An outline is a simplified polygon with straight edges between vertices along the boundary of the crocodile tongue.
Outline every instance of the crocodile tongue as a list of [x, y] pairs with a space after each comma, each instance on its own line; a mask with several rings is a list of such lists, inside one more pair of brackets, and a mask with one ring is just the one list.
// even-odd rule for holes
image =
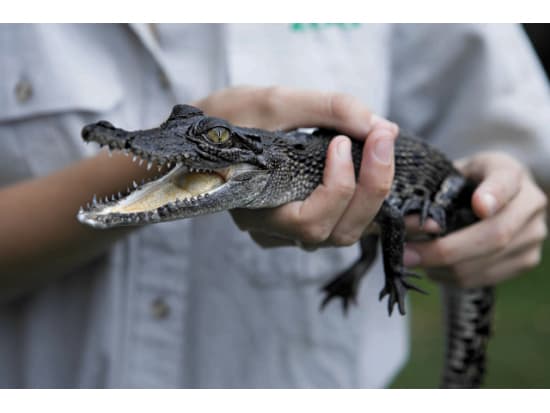
[[177, 175], [172, 181], [172, 186], [177, 187], [183, 196], [188, 198], [204, 193], [208, 192], [224, 183], [224, 179], [217, 173], [198, 173], [194, 172], [192, 173], [188, 173]]
[[177, 167], [160, 179], [147, 183], [120, 201], [116, 204], [105, 209], [102, 213], [135, 213], [139, 212], [150, 211], [177, 200], [189, 199], [211, 191], [225, 183], [224, 178], [219, 174], [212, 172], [186, 172]]

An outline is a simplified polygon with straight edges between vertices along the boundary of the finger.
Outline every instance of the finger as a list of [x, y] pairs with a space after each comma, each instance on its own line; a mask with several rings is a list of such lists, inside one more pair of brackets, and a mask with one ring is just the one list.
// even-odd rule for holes
[[304, 201], [290, 204], [288, 209], [280, 211], [289, 214], [285, 216], [275, 216], [278, 220], [277, 225], [286, 225], [286, 232], [306, 243], [320, 243], [326, 240], [332, 232], [334, 227], [346, 209], [352, 197], [356, 187], [355, 174], [351, 154], [351, 142], [348, 137], [338, 136], [331, 142], [328, 149], [322, 184], [317, 187]]
[[418, 235], [423, 234], [438, 234], [441, 232], [441, 228], [437, 222], [431, 218], [428, 218], [421, 227], [420, 220], [420, 214], [411, 214], [413, 215], [408, 215], [404, 218], [407, 234], [407, 236], [413, 238]]
[[433, 280], [451, 284], [466, 288], [470, 288], [496, 284], [516, 276], [520, 273], [533, 268], [539, 264], [541, 259], [541, 243], [534, 243], [513, 254], [510, 254], [500, 259], [495, 259], [495, 257], [483, 258], [466, 263], [459, 266], [453, 271], [449, 271], [449, 269], [431, 269], [427, 271], [428, 276]]
[[488, 256], [493, 261], [498, 262], [505, 260], [507, 256], [509, 256], [521, 253], [527, 249], [531, 248], [535, 245], [541, 245], [546, 238], [547, 234], [547, 227], [543, 213], [539, 213], [523, 226], [521, 231], [516, 235], [512, 239], [503, 250], [497, 251], [493, 254]]
[[[339, 93], [313, 91], [301, 89], [292, 89], [278, 86], [265, 88], [250, 88], [230, 89], [216, 94], [217, 107], [225, 108], [209, 114], [224, 117], [243, 126], [250, 126], [271, 129], [287, 130], [302, 127], [325, 127], [334, 129], [359, 139], [364, 139], [374, 124], [382, 124], [397, 131], [397, 125], [375, 115], [357, 99], [351, 96]], [[234, 99], [236, 91], [240, 99]], [[208, 107], [206, 103], [202, 101], [203, 107]], [[225, 99], [227, 104], [220, 104]]]
[[465, 175], [473, 179], [481, 182], [472, 197], [472, 206], [476, 214], [481, 218], [485, 218], [493, 215], [517, 195], [520, 190], [525, 171], [521, 164], [507, 155], [503, 154], [480, 154], [472, 159], [470, 162], [463, 163], [459, 163], [458, 166]]
[[264, 99], [267, 104], [267, 111], [270, 115], [281, 114], [283, 119], [279, 122], [282, 129], [292, 129], [307, 126], [333, 128], [351, 136], [364, 139], [375, 123], [383, 123], [389, 128], [393, 128], [397, 133], [397, 125], [376, 116], [356, 98], [342, 93], [308, 91], [304, 90], [296, 90], [279, 87], [267, 89], [268, 97]]
[[237, 220], [240, 228], [246, 230], [255, 230], [286, 238], [297, 239], [303, 242], [314, 244], [321, 243], [328, 238], [341, 215], [346, 208], [355, 190], [355, 178], [354, 169], [351, 157], [351, 143], [348, 137], [342, 136], [336, 136], [331, 142], [328, 149], [323, 178], [323, 183], [314, 190], [306, 200], [293, 202], [280, 207], [268, 210], [238, 211]]
[[515, 254], [507, 256], [506, 259], [492, 261], [490, 266], [479, 267], [485, 270], [480, 276], [476, 275], [475, 270], [463, 275], [458, 278], [458, 284], [465, 287], [475, 287], [485, 285], [493, 285], [516, 276], [525, 271], [532, 269], [540, 263], [541, 257], [541, 244], [536, 243], [531, 245], [519, 252]]
[[394, 172], [394, 142], [397, 135], [385, 129], [376, 129], [369, 134], [363, 149], [362, 160], [359, 175], [358, 184], [351, 200], [346, 210], [336, 225], [329, 239], [336, 245], [350, 245], [356, 242], [372, 221], [391, 188]]
[[[494, 268], [501, 268], [501, 264], [506, 262], [519, 256], [523, 256], [533, 249], [540, 249], [547, 234], [547, 229], [543, 213], [538, 215], [525, 225], [523, 230], [515, 237], [505, 249], [492, 254], [479, 257], [454, 264], [451, 268], [452, 275], [458, 283], [471, 283], [471, 278], [478, 278], [479, 283], [494, 283], [501, 278], [505, 279], [508, 275], [513, 274], [506, 271], [496, 270]], [[527, 269], [530, 263], [526, 261]]]
[[526, 175], [524, 175], [521, 193], [515, 197], [494, 216], [438, 239], [424, 243], [409, 243], [406, 247], [409, 251], [408, 258], [415, 257], [409, 261], [409, 265], [421, 265], [427, 267], [434, 267], [450, 265], [469, 259], [493, 253], [504, 249], [524, 228], [527, 223], [535, 216], [539, 214], [544, 214], [545, 204], [545, 197]]

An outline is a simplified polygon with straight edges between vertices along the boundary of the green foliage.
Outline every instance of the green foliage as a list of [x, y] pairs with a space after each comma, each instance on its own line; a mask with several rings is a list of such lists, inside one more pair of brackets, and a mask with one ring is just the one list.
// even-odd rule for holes
[[[550, 388], [550, 278], [550, 242], [546, 242], [542, 262], [540, 266], [518, 278], [505, 282], [498, 287], [494, 333], [489, 345], [488, 373], [484, 387], [489, 388]], [[438, 388], [442, 364], [443, 344], [440, 295], [437, 286], [425, 281], [423, 285], [430, 291], [429, 297], [411, 293], [412, 307], [412, 321], [411, 326], [412, 344], [410, 360], [393, 384], [392, 388]]]

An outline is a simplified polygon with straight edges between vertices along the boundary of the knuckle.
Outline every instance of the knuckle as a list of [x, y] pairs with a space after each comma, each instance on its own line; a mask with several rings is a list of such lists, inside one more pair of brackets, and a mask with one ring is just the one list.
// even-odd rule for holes
[[498, 151], [490, 155], [493, 159], [495, 161], [502, 164], [506, 164], [508, 166], [509, 170], [513, 172], [519, 179], [525, 173], [525, 169], [521, 163], [515, 158], [507, 153], [503, 151]]
[[353, 97], [343, 93], [338, 92], [332, 93], [329, 97], [329, 104], [328, 106], [329, 116], [339, 119], [348, 119], [350, 111], [356, 103], [357, 105], [357, 100]]
[[379, 179], [372, 188], [372, 191], [375, 196], [380, 197], [386, 197], [390, 191], [392, 186], [392, 180], [390, 179]]
[[329, 237], [331, 233], [331, 229], [328, 225], [320, 223], [310, 225], [306, 225], [299, 231], [300, 237], [303, 242], [310, 244], [318, 244], [326, 241]]
[[503, 249], [508, 245], [512, 238], [512, 234], [509, 228], [503, 225], [499, 225], [495, 227], [492, 238], [493, 238], [495, 247], [499, 250]]
[[270, 114], [276, 113], [281, 107], [283, 100], [287, 93], [287, 88], [280, 86], [271, 86], [265, 88], [261, 91], [260, 108], [263, 113]]
[[439, 242], [436, 240], [433, 246], [433, 251], [436, 258], [442, 265], [451, 267], [453, 273], [456, 273], [456, 264], [454, 267], [452, 264], [452, 252], [448, 246], [443, 242]]
[[356, 183], [353, 181], [347, 180], [349, 181], [343, 181], [334, 186], [333, 191], [334, 191], [334, 195], [339, 199], [343, 199], [350, 200], [353, 195], [356, 189]]
[[348, 231], [338, 231], [332, 233], [328, 239], [333, 245], [340, 246], [349, 246], [353, 245], [358, 242], [360, 237], [360, 233], [356, 233]]
[[[285, 215], [277, 215], [275, 219], [270, 222], [268, 220], [267, 224], [272, 227], [280, 226], [283, 222], [290, 228], [295, 228], [297, 233], [300, 234], [307, 227], [307, 223], [301, 213], [299, 208], [287, 208]], [[281, 207], [285, 208], [286, 206]]]

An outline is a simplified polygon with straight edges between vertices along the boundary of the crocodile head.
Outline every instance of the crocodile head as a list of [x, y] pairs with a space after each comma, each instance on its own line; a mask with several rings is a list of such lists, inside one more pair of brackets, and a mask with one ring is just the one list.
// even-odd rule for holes
[[[82, 138], [88, 142], [93, 141], [112, 150], [124, 151], [136, 161], [147, 163], [148, 169], [154, 165], [164, 172], [160, 177], [140, 185], [135, 184], [126, 194], [113, 195], [110, 199], [99, 201], [94, 197], [93, 202], [80, 210], [77, 216], [80, 222], [99, 228], [107, 228], [126, 225], [139, 225], [189, 217], [235, 208], [273, 206], [274, 196], [265, 196], [265, 186], [285, 157], [276, 147], [281, 134], [256, 129], [235, 127], [222, 119], [207, 116], [200, 110], [190, 105], [176, 105], [168, 119], [157, 128], [132, 132], [117, 128], [108, 122], [102, 121], [85, 126], [82, 131]], [[288, 200], [288, 196], [280, 200], [279, 204]]]

